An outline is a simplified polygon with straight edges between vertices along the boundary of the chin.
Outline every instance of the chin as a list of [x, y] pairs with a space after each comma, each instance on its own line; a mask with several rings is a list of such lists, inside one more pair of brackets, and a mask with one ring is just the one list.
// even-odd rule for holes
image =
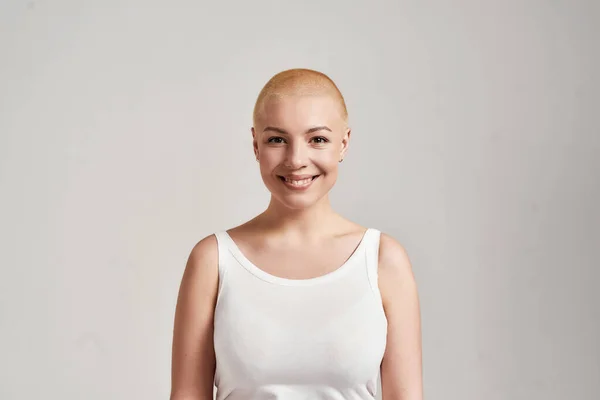
[[272, 197], [280, 204], [289, 209], [298, 211], [309, 208], [320, 202], [325, 197], [331, 188], [324, 189], [326, 188], [310, 188], [313, 189], [302, 193], [294, 193], [284, 188], [278, 187], [275, 184], [275, 187], [268, 187]]
[[281, 204], [287, 208], [293, 210], [300, 210], [307, 209], [316, 204], [320, 199], [312, 197], [300, 198], [296, 197], [286, 196], [277, 195], [273, 194], [273, 197]]

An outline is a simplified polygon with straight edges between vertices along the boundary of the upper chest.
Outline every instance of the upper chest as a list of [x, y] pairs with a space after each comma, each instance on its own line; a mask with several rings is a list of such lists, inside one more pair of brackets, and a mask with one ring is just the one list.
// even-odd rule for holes
[[307, 243], [288, 243], [282, 240], [269, 240], [258, 238], [243, 238], [236, 240], [236, 245], [244, 256], [254, 265], [269, 274], [289, 279], [308, 279], [327, 274], [334, 271], [343, 265], [357, 249], [361, 241], [361, 236], [356, 234]]

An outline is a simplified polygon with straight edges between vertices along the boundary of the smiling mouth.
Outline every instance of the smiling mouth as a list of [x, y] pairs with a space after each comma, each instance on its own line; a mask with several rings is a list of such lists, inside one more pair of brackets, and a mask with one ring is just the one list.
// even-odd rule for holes
[[278, 176], [278, 178], [287, 184], [296, 187], [302, 187], [308, 185], [313, 181], [321, 175], [314, 175], [313, 177], [297, 180], [293, 179], [282, 176]]

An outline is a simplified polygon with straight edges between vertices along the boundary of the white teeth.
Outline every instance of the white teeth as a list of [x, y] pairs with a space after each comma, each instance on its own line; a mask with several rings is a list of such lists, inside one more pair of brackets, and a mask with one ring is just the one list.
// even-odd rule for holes
[[294, 186], [302, 186], [307, 184], [311, 182], [313, 178], [309, 178], [301, 180], [293, 180], [286, 177], [285, 180], [287, 182], [293, 185]]

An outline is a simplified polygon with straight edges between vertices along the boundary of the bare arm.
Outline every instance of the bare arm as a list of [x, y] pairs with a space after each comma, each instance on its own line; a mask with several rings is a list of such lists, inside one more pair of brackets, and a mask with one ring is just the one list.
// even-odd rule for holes
[[187, 262], [180, 286], [175, 314], [172, 351], [171, 390], [170, 400], [212, 400], [215, 366], [215, 356], [213, 342], [213, 319], [218, 287], [218, 256], [216, 238], [211, 235], [197, 243], [192, 250]]
[[382, 392], [383, 400], [423, 400], [421, 327], [420, 311], [417, 287], [409, 258], [404, 248], [396, 241], [388, 235], [382, 234], [381, 238], [379, 258], [379, 285], [388, 322], [388, 331], [387, 344], [381, 368]]

